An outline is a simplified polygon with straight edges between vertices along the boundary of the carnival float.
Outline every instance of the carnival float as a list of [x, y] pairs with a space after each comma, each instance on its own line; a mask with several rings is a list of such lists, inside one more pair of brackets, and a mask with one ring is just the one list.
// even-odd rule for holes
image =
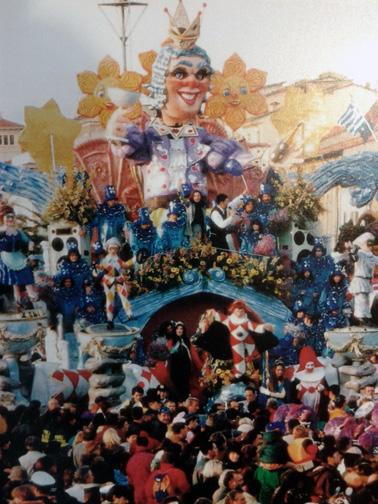
[[[280, 400], [287, 383], [273, 377], [279, 361], [286, 369], [286, 380], [296, 381], [300, 403], [316, 411], [325, 380], [329, 385], [340, 383], [347, 394], [367, 382], [378, 384], [376, 367], [365, 360], [378, 348], [378, 332], [370, 300], [377, 257], [371, 251], [377, 237], [375, 202], [377, 188], [378, 154], [372, 145], [359, 153], [331, 155], [330, 142], [339, 133], [353, 146], [357, 137], [367, 142], [374, 132], [374, 123], [360, 132], [352, 116], [339, 120], [349, 105], [344, 95], [337, 103], [328, 89], [346, 80], [327, 73], [316, 83], [304, 82], [275, 89], [266, 85], [267, 75], [233, 53], [216, 72], [206, 51], [196, 44], [200, 34], [201, 12], [190, 22], [181, 0], [174, 15], [169, 15], [169, 36], [158, 52], [151, 51], [138, 55], [143, 72], [123, 70], [111, 56], [103, 57], [96, 71], [83, 71], [76, 76], [82, 95], [75, 120], [64, 117], [53, 98], [42, 107], [25, 106], [25, 127], [18, 142], [36, 164], [34, 169], [7, 163], [0, 163], [1, 206], [0, 259], [1, 314], [0, 318], [1, 400], [13, 405], [34, 398], [46, 404], [50, 397], [89, 397], [90, 403], [103, 396], [117, 407], [138, 382], [146, 388], [161, 383], [171, 386], [180, 400], [195, 392], [205, 397], [235, 395], [250, 381], [262, 376], [262, 395]], [[365, 210], [365, 220], [344, 225], [338, 237], [323, 231], [320, 221], [330, 208], [326, 196], [350, 187], [351, 205]], [[258, 125], [270, 140], [251, 138]], [[273, 108], [271, 94], [280, 98], [278, 108]], [[331, 253], [338, 239], [338, 254]]]

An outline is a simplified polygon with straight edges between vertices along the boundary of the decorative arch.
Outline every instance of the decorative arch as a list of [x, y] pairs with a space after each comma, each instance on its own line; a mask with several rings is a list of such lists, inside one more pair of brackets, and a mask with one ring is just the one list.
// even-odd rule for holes
[[[199, 282], [189, 285], [184, 284], [166, 291], [156, 291], [140, 295], [132, 300], [133, 311], [135, 318], [131, 324], [140, 328], [142, 334], [149, 332], [151, 325], [148, 321], [155, 320], [159, 325], [159, 317], [154, 315], [163, 312], [167, 315], [165, 320], [172, 318], [178, 320], [173, 311], [176, 304], [182, 306], [188, 305], [188, 313], [190, 313], [191, 300], [197, 305], [203, 304], [202, 314], [209, 306], [209, 302], [215, 302], [218, 308], [222, 309], [235, 299], [241, 299], [260, 315], [265, 322], [269, 322], [275, 325], [278, 338], [282, 336], [284, 326], [287, 322], [291, 313], [289, 309], [279, 300], [273, 296], [259, 292], [251, 287], [239, 287], [228, 281], [217, 281], [202, 278]], [[198, 320], [183, 320], [188, 326], [188, 330], [199, 321]], [[196, 309], [191, 317], [198, 313]]]

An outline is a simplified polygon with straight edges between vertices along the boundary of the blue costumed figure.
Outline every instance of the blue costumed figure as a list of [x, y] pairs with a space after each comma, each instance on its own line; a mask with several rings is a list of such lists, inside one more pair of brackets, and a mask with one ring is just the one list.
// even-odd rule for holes
[[261, 222], [258, 218], [251, 221], [249, 226], [244, 228], [240, 233], [241, 246], [240, 247], [240, 253], [252, 255], [254, 252], [255, 248], [263, 236], [263, 227]]
[[[310, 270], [313, 276], [315, 284], [321, 293], [328, 280], [330, 275], [334, 270], [335, 266], [334, 261], [332, 257], [326, 253], [326, 249], [319, 239], [316, 239], [312, 250], [310, 255], [307, 256], [302, 260], [307, 262]], [[299, 265], [300, 268], [302, 268], [303, 261]]]
[[129, 241], [131, 249], [139, 262], [142, 262], [148, 258], [163, 250], [161, 241], [156, 229], [150, 217], [149, 209], [145, 208], [140, 208], [138, 211], [138, 219], [129, 225]]
[[167, 208], [169, 202], [176, 198], [182, 184], [190, 184], [193, 190], [199, 190], [203, 196], [207, 196], [207, 173], [241, 175], [244, 169], [249, 168], [254, 157], [241, 147], [240, 143], [210, 134], [197, 124], [201, 108], [210, 89], [210, 81], [213, 71], [208, 54], [195, 44], [200, 32], [200, 14], [191, 24], [188, 20], [184, 7], [180, 2], [175, 15], [170, 17], [170, 33], [154, 62], [150, 87], [152, 107], [156, 110], [156, 114], [143, 129], [127, 121], [127, 111], [120, 109], [115, 112], [108, 123], [107, 135], [112, 144], [113, 153], [117, 156], [133, 160], [136, 166], [145, 205], [152, 209]]
[[279, 341], [278, 345], [270, 350], [269, 351], [269, 358], [274, 361], [279, 358], [283, 361], [286, 366], [294, 365], [298, 364], [299, 360], [299, 352], [303, 345], [303, 333], [302, 328], [291, 323], [290, 323], [285, 326], [284, 331], [284, 335]]
[[292, 313], [289, 318], [289, 322], [293, 323], [295, 325], [293, 326], [298, 326], [302, 328], [304, 320], [305, 312], [304, 308], [303, 303], [301, 300], [297, 300], [294, 304], [292, 309]]
[[258, 217], [265, 228], [269, 228], [269, 220], [278, 209], [274, 202], [273, 198], [274, 190], [271, 184], [265, 183], [266, 184], [261, 184], [260, 188], [259, 201], [256, 210]]
[[249, 194], [242, 194], [233, 199], [229, 205], [229, 208], [235, 209], [237, 214], [241, 219], [239, 226], [238, 236], [240, 245], [242, 243], [243, 235], [247, 233], [251, 226], [252, 222], [258, 220], [258, 214], [256, 210], [256, 202], [254, 198]]
[[163, 251], [175, 250], [181, 247], [189, 247], [189, 240], [185, 234], [186, 228], [186, 214], [183, 216], [182, 208], [182, 204], [176, 201], [169, 202], [169, 209], [167, 215], [167, 220], [161, 225], [161, 239]]
[[81, 289], [76, 284], [74, 279], [69, 276], [61, 276], [54, 290], [54, 299], [58, 313], [62, 314], [63, 318], [63, 327], [65, 332], [69, 332], [73, 330], [73, 326], [80, 301]]
[[106, 322], [105, 309], [105, 300], [104, 293], [96, 289], [93, 283], [89, 281], [85, 281], [84, 284], [83, 291], [80, 297], [79, 308], [77, 313], [76, 318], [82, 320], [86, 323], [91, 324], [98, 324]]
[[309, 346], [313, 348], [317, 355], [322, 355], [325, 348], [325, 344], [323, 326], [313, 315], [309, 314], [305, 314], [303, 320], [302, 329], [304, 340], [304, 345]]
[[348, 324], [348, 320], [343, 311], [337, 298], [328, 298], [323, 307], [322, 312], [322, 316], [320, 322], [323, 331], [329, 331], [338, 328], [346, 327]]
[[318, 303], [320, 294], [319, 289], [316, 285], [308, 262], [304, 261], [300, 272], [297, 276], [292, 291], [293, 306], [296, 301], [301, 301], [303, 308], [305, 312], [314, 315], [318, 313]]
[[64, 278], [68, 277], [73, 279], [77, 288], [80, 289], [83, 287], [84, 281], [92, 279], [92, 271], [90, 265], [82, 257], [75, 242], [67, 242], [68, 251], [67, 256], [64, 257], [59, 261], [57, 266], [58, 270], [54, 278], [55, 283], [57, 284]]
[[106, 185], [104, 193], [104, 202], [98, 205], [93, 219], [87, 228], [90, 233], [90, 237], [92, 237], [93, 231], [96, 228], [98, 232], [98, 240], [103, 247], [107, 240], [113, 237], [117, 238], [121, 241], [123, 237], [124, 229], [127, 222], [127, 213], [124, 205], [118, 202], [118, 200], [115, 189], [113, 185]]
[[348, 296], [348, 287], [349, 285], [347, 280], [341, 269], [336, 266], [335, 270], [331, 274], [328, 281], [324, 287], [321, 294], [319, 301], [319, 305], [322, 312], [328, 307], [327, 302], [330, 300], [336, 301], [338, 306], [339, 311], [345, 313], [349, 311], [351, 312], [351, 307], [349, 302], [347, 298]]
[[37, 296], [34, 286], [34, 278], [32, 270], [29, 265], [25, 252], [31, 248], [32, 242], [26, 234], [16, 226], [16, 220], [14, 211], [9, 206], [9, 210], [4, 214], [3, 221], [3, 225], [0, 229], [0, 285], [9, 286], [13, 286], [14, 297], [18, 307], [22, 308], [21, 286], [25, 286], [26, 290], [31, 301], [35, 300]]

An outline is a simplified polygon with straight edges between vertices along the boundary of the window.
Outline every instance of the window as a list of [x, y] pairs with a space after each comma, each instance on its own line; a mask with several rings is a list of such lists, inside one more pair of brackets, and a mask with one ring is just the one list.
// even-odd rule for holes
[[8, 145], [8, 136], [6, 135], [3, 136], [4, 145]]
[[9, 137], [9, 141], [10, 145], [14, 145], [14, 135], [10, 135]]
[[2, 145], [2, 135], [0, 135], [0, 145]]

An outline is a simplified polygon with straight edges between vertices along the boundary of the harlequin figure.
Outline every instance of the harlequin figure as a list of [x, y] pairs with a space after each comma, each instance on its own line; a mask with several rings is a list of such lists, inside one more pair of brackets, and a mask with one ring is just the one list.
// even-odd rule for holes
[[81, 289], [85, 280], [91, 280], [92, 276], [92, 271], [88, 263], [82, 258], [77, 245], [76, 242], [67, 242], [68, 251], [67, 256], [62, 257], [57, 265], [58, 271], [54, 278], [55, 283], [59, 283], [64, 278], [69, 277], [73, 279], [77, 288]]
[[8, 206], [6, 212], [3, 217], [3, 225], [0, 229], [0, 285], [13, 286], [14, 297], [17, 305], [21, 307], [21, 286], [25, 286], [29, 297], [31, 301], [35, 300], [37, 296], [34, 286], [34, 278], [32, 270], [29, 265], [25, 251], [32, 249], [32, 242], [26, 234], [16, 226], [15, 212]]
[[97, 290], [92, 282], [86, 281], [84, 284], [83, 291], [80, 297], [79, 306], [76, 318], [84, 321], [90, 324], [99, 324], [105, 322], [106, 319], [105, 314], [105, 301], [103, 293]]
[[318, 311], [318, 302], [320, 294], [319, 289], [316, 285], [311, 270], [309, 263], [304, 260], [301, 270], [296, 279], [293, 288], [292, 292], [292, 296], [293, 304], [297, 301], [301, 301], [303, 309], [310, 314], [316, 314]]
[[126, 283], [126, 279], [123, 273], [123, 269], [130, 267], [132, 263], [131, 261], [125, 262], [119, 258], [119, 252], [121, 245], [117, 238], [111, 238], [105, 243], [105, 247], [107, 254], [97, 267], [100, 270], [104, 273], [101, 279], [105, 294], [106, 302], [106, 318], [108, 322], [108, 329], [114, 329], [114, 320], [115, 297], [118, 295], [124, 310], [129, 319], [132, 317], [132, 312], [130, 303], [128, 300], [128, 289]]
[[[334, 262], [332, 257], [326, 253], [326, 249], [319, 239], [315, 239], [315, 243], [310, 255], [309, 255], [304, 259], [308, 264], [308, 266], [313, 276], [316, 287], [321, 291], [327, 283], [329, 277], [334, 270], [335, 266]], [[301, 268], [303, 263], [303, 262], [299, 264]]]
[[170, 37], [165, 42], [153, 65], [151, 87], [151, 96], [156, 112], [156, 117], [151, 120], [143, 130], [131, 124], [126, 117], [127, 111], [117, 110], [109, 122], [107, 135], [113, 145], [113, 151], [116, 156], [133, 160], [138, 166], [145, 205], [152, 209], [167, 208], [169, 201], [173, 200], [184, 183], [190, 184], [194, 190], [200, 191], [203, 196], [207, 196], [207, 172], [225, 173], [237, 176], [252, 162], [252, 156], [237, 143], [210, 134], [204, 129], [197, 126], [200, 110], [210, 86], [210, 79], [213, 72], [208, 54], [195, 44], [200, 32], [200, 15], [190, 24], [183, 5], [179, 2], [175, 15], [170, 17]]
[[142, 255], [147, 258], [162, 251], [162, 246], [160, 238], [150, 216], [149, 210], [146, 208], [140, 208], [138, 211], [138, 219], [129, 225], [129, 240], [130, 246], [134, 254], [138, 258]]
[[98, 232], [98, 240], [103, 247], [107, 240], [113, 237], [117, 237], [120, 241], [123, 237], [123, 233], [127, 220], [127, 213], [124, 205], [118, 202], [116, 191], [113, 185], [106, 185], [104, 193], [104, 199], [102, 203], [98, 205], [95, 215], [88, 227], [89, 228], [90, 236], [92, 236], [93, 230], [96, 228]]
[[169, 209], [167, 215], [167, 220], [161, 225], [161, 243], [164, 251], [174, 250], [181, 247], [189, 247], [189, 240], [185, 234], [186, 228], [186, 217], [183, 213], [181, 204], [176, 201], [169, 202]]
[[233, 372], [235, 377], [238, 378], [244, 375], [246, 371], [246, 360], [253, 360], [253, 354], [257, 355], [256, 344], [254, 336], [258, 337], [263, 335], [268, 340], [268, 334], [272, 336], [273, 326], [267, 323], [262, 323], [257, 315], [251, 310], [247, 306], [244, 302], [239, 300], [232, 303], [228, 310], [228, 316], [222, 322], [226, 325], [230, 332], [230, 341], [233, 359]]

